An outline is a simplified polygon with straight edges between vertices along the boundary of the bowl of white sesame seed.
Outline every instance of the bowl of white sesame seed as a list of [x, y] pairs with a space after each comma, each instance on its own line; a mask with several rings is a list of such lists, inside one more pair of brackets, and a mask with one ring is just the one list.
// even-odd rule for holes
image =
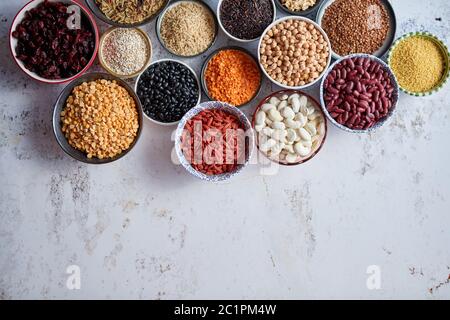
[[152, 46], [151, 41], [146, 32], [138, 28], [124, 28], [112, 27], [103, 34], [100, 40], [98, 57], [101, 65], [107, 72], [117, 77], [124, 79], [129, 79], [138, 76], [141, 72], [147, 68], [151, 61], [152, 55]]

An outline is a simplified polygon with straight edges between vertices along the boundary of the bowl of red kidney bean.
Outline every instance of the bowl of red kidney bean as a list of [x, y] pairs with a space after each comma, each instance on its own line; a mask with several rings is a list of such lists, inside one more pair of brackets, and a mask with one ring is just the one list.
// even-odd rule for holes
[[99, 33], [97, 25], [94, 18], [82, 4], [72, 0], [34, 0], [25, 5], [17, 14], [13, 21], [10, 31], [10, 47], [11, 53], [20, 69], [33, 79], [46, 83], [57, 84], [68, 82], [80, 77], [84, 72], [88, 70], [95, 60], [98, 49]]
[[250, 122], [243, 112], [231, 105], [223, 102], [212, 101], [202, 103], [187, 112], [181, 120], [175, 134], [175, 151], [182, 166], [192, 175], [203, 180], [216, 182], [228, 180], [242, 171], [248, 164], [254, 149], [254, 134]]
[[385, 62], [374, 56], [365, 54], [354, 54], [342, 58], [336, 61], [329, 69], [324, 76], [321, 83], [320, 98], [322, 108], [328, 119], [336, 126], [348, 132], [361, 133], [372, 131], [382, 126], [395, 110], [397, 105], [399, 93], [399, 88], [395, 76]]

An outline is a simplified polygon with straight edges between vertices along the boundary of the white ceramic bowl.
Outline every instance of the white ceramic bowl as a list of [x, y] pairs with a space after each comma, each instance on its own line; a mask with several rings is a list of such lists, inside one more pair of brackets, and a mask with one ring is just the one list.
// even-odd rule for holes
[[95, 47], [92, 56], [85, 67], [78, 73], [70, 78], [60, 79], [46, 79], [27, 69], [22, 61], [17, 59], [15, 51], [18, 41], [18, 40], [11, 35], [16, 29], [18, 25], [22, 22], [26, 12], [36, 7], [45, 0], [32, 0], [23, 7], [17, 14], [13, 20], [9, 34], [9, 41], [11, 54], [16, 63], [23, 72], [33, 79], [44, 83], [53, 84], [60, 84], [72, 81], [78, 78], [90, 68], [94, 62], [98, 51], [99, 41], [99, 31], [95, 20], [89, 10], [80, 3], [72, 0], [49, 0], [53, 2], [61, 2], [67, 4], [78, 6], [81, 10], [82, 15], [86, 17], [90, 24], [92, 31], [94, 34]]
[[[238, 42], [245, 43], [247, 43], [252, 42], [257, 40], [262, 37], [261, 36], [254, 39], [248, 39], [250, 40], [242, 39], [238, 38], [232, 35], [226, 30], [222, 24], [221, 20], [221, 16], [220, 12], [223, 0], [219, 0], [219, 2], [217, 8], [217, 17], [218, 23], [222, 31], [230, 38]], [[269, 0], [272, 2], [273, 10], [273, 17], [272, 21], [273, 23], [276, 19], [276, 5], [274, 1], [275, 0]]]
[[[310, 19], [304, 17], [298, 16], [287, 16], [277, 20], [267, 27], [259, 41], [258, 48], [258, 61], [263, 72], [269, 80], [280, 87], [287, 89], [298, 90], [302, 90], [312, 86], [316, 83], [319, 82], [322, 77], [328, 68], [331, 62], [331, 45], [329, 39], [327, 35], [321, 27], [316, 23]], [[313, 81], [302, 86], [290, 86], [284, 85], [271, 77], [269, 75], [263, 66], [261, 62], [261, 45], [264, 37], [270, 29], [274, 26], [279, 24], [279, 23], [290, 19], [295, 20], [304, 21], [308, 23], [313, 24], [316, 28], [316, 29], [320, 31], [324, 38], [327, 44], [329, 51], [329, 53], [326, 66], [318, 78]]]
[[[201, 92], [202, 88], [198, 77], [195, 72], [190, 66], [185, 63], [178, 60], [172, 59], [161, 59], [151, 63], [144, 71], [140, 73], [136, 80], [135, 85], [135, 91], [138, 96], [138, 85], [141, 77], [144, 72], [153, 65], [163, 62], [169, 61], [177, 63], [182, 65], [189, 69], [194, 76], [195, 79], [198, 87], [198, 98], [197, 105], [200, 103], [201, 99]], [[173, 122], [167, 123], [161, 122], [151, 118], [145, 113], [145, 109], [143, 101], [141, 101], [143, 107], [144, 113], [144, 115], [147, 119], [156, 124], [164, 126], [172, 126], [177, 125], [180, 121]]]

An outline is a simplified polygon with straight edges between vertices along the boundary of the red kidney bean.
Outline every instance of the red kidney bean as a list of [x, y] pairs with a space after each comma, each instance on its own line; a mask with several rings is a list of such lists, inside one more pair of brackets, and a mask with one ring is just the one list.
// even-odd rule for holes
[[325, 80], [324, 85], [324, 93], [326, 106], [331, 116], [339, 123], [353, 129], [366, 129], [371, 127], [381, 120], [388, 114], [394, 103], [393, 98], [394, 88], [388, 73], [378, 61], [363, 57], [349, 58], [336, 65]]

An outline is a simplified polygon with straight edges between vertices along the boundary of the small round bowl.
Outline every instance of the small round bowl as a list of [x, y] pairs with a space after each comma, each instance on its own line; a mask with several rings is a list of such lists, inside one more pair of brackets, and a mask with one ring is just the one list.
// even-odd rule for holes
[[[320, 87], [320, 100], [322, 109], [326, 116], [329, 121], [335, 126], [347, 132], [354, 133], [367, 133], [376, 130], [382, 126], [393, 114], [396, 109], [398, 103], [399, 93], [399, 89], [397, 81], [395, 76], [387, 64], [376, 56], [365, 54], [353, 54], [344, 57], [334, 62], [323, 76]], [[351, 58], [355, 58], [359, 58], [357, 57], [369, 58], [378, 62], [382, 65], [383, 69], [388, 73], [391, 81], [392, 86], [394, 87], [393, 96], [394, 101], [389, 111], [387, 116], [386, 116], [368, 129], [364, 130], [356, 130], [340, 124], [331, 116], [327, 108], [326, 103], [324, 98], [325, 94], [325, 90], [324, 85], [325, 81], [336, 65], [345, 60]]]
[[[143, 126], [143, 113], [140, 101], [133, 89], [123, 80], [106, 73], [88, 73], [73, 81], [65, 87], [59, 96], [55, 104], [53, 114], [53, 131], [58, 143], [64, 152], [78, 161], [90, 164], [104, 164], [113, 162], [127, 155], [134, 147], [137, 143], [141, 135]], [[71, 146], [68, 142], [62, 130], [61, 123], [61, 113], [64, 109], [68, 98], [72, 93], [73, 89], [83, 83], [98, 80], [98, 79], [115, 80], [120, 85], [126, 89], [135, 102], [137, 106], [139, 127], [136, 138], [129, 148], [113, 158], [100, 159], [94, 157], [89, 159], [85, 153]]]
[[[192, 175], [202, 180], [216, 182], [228, 180], [240, 173], [248, 164], [254, 149], [254, 135], [251, 124], [245, 114], [237, 108], [223, 102], [211, 101], [209, 102], [205, 102], [191, 109], [182, 119], [178, 125], [175, 135], [175, 150], [178, 158], [182, 166]], [[210, 176], [196, 170], [192, 167], [190, 163], [185, 157], [182, 150], [182, 145], [181, 141], [185, 126], [188, 121], [201, 112], [208, 109], [220, 109], [237, 117], [243, 125], [246, 133], [245, 140], [245, 162], [238, 165], [236, 169], [232, 172], [218, 175]]]
[[281, 3], [281, 0], [275, 0], [276, 3], [279, 8], [286, 13], [291, 15], [304, 16], [308, 16], [314, 13], [318, 8], [323, 0], [317, 0], [315, 4], [311, 7], [305, 10], [298, 11], [294, 11], [289, 9]]
[[[224, 0], [219, 0], [219, 2], [217, 8], [217, 17], [220, 28], [227, 36], [233, 40], [238, 41], [236, 42], [247, 43], [252, 42], [258, 40], [261, 36], [258, 37], [254, 39], [241, 39], [234, 36], [226, 30], [221, 21], [221, 7]], [[272, 21], [273, 23], [276, 19], [276, 6], [274, 0], [269, 0], [272, 2], [273, 12], [273, 17]]]
[[116, 77], [124, 79], [129, 79], [137, 77], [140, 74], [148, 67], [151, 61], [153, 52], [152, 45], [150, 38], [147, 33], [142, 30], [138, 28], [129, 28], [135, 30], [139, 32], [144, 38], [147, 44], [149, 50], [149, 54], [146, 62], [143, 67], [139, 70], [131, 74], [127, 75], [122, 75], [115, 72], [109, 67], [105, 60], [103, 51], [103, 47], [105, 40], [111, 33], [120, 28], [116, 27], [111, 27], [101, 36], [100, 41], [98, 55], [99, 61], [101, 65], [107, 72]]
[[81, 19], [89, 24], [91, 30], [94, 34], [95, 47], [92, 56], [84, 68], [78, 73], [70, 78], [60, 79], [48, 79], [40, 76], [26, 68], [23, 62], [17, 59], [15, 51], [17, 46], [18, 40], [11, 35], [24, 18], [26, 12], [36, 7], [45, 0], [33, 0], [28, 3], [18, 12], [13, 20], [10, 30], [9, 35], [10, 52], [19, 68], [27, 75], [33, 79], [43, 83], [52, 84], [60, 84], [72, 81], [84, 74], [93, 64], [97, 55], [99, 43], [99, 32], [98, 27], [94, 18], [91, 14], [88, 9], [78, 2], [71, 0], [49, 0], [53, 2], [61, 2], [65, 4], [78, 6], [82, 15]]
[[[174, 62], [175, 62], [184, 66], [190, 70], [196, 80], [198, 88], [198, 98], [197, 105], [200, 103], [201, 99], [201, 87], [200, 82], [195, 72], [190, 66], [185, 63], [178, 60], [172, 59], [161, 59], [151, 63], [146, 69], [141, 72], [135, 82], [135, 86], [134, 90], [135, 90], [137, 96], [139, 82], [142, 75], [145, 71], [153, 65], [163, 62], [169, 61]], [[161, 122], [151, 118], [144, 111], [143, 113], [144, 115], [147, 119], [156, 124], [164, 126], [172, 126], [177, 125], [180, 121], [173, 122], [167, 123]]]
[[255, 110], [252, 117], [252, 128], [255, 128], [256, 115], [260, 110], [262, 106], [266, 103], [273, 97], [279, 97], [286, 94], [288, 95], [297, 94], [302, 95], [307, 97], [309, 101], [313, 103], [315, 107], [321, 114], [323, 118], [325, 127], [325, 131], [324, 135], [321, 139], [320, 143], [312, 153], [308, 156], [302, 159], [295, 163], [289, 163], [285, 161], [275, 159], [270, 157], [264, 152], [260, 150], [259, 145], [259, 133], [255, 131], [256, 138], [255, 139], [257, 148], [265, 157], [273, 162], [277, 163], [284, 166], [294, 166], [299, 165], [305, 163], [315, 157], [319, 152], [322, 148], [325, 142], [327, 136], [328, 130], [327, 122], [326, 117], [320, 105], [312, 96], [308, 94], [303, 91], [297, 90], [279, 90], [281, 91], [274, 92], [262, 100]]
[[96, 3], [96, 0], [85, 0], [88, 6], [93, 13], [94, 13], [97, 18], [110, 25], [117, 27], [127, 28], [134, 27], [139, 27], [147, 24], [157, 17], [164, 9], [168, 4], [170, 0], [165, 0], [165, 2], [159, 10], [152, 15], [140, 22], [128, 24], [124, 23], [120, 23], [110, 19], [102, 12]]
[[396, 47], [404, 40], [410, 37], [418, 36], [426, 38], [432, 41], [440, 47], [442, 54], [445, 60], [445, 69], [444, 74], [441, 79], [438, 85], [437, 85], [431, 90], [424, 92], [412, 92], [404, 88], [399, 85], [400, 90], [409, 95], [417, 97], [429, 96], [437, 92], [444, 87], [448, 80], [450, 73], [449, 64], [450, 66], [450, 54], [447, 47], [444, 42], [434, 35], [428, 32], [411, 32], [404, 35], [397, 39], [389, 51], [387, 60], [390, 67], [391, 63], [392, 54]]
[[[298, 16], [287, 16], [277, 20], [267, 27], [259, 41], [258, 48], [258, 61], [261, 69], [267, 78], [273, 83], [282, 88], [296, 90], [302, 90], [312, 86], [316, 83], [321, 79], [328, 68], [331, 62], [331, 45], [329, 39], [327, 35], [321, 27], [316, 23], [310, 19], [304, 17]], [[289, 19], [303, 21], [313, 24], [322, 34], [327, 44], [329, 50], [329, 54], [327, 59], [327, 63], [324, 69], [317, 79], [313, 81], [302, 86], [295, 86], [291, 87], [278, 82], [269, 75], [263, 66], [261, 62], [261, 45], [264, 37], [270, 29], [281, 22]]]
[[[191, 58], [200, 56], [209, 50], [215, 43], [217, 39], [219, 27], [218, 26], [218, 21], [215, 13], [208, 4], [203, 1], [197, 0], [178, 0], [171, 2], [171, 4], [164, 9], [159, 16], [156, 23], [156, 34], [159, 41], [162, 46], [170, 53], [177, 57], [182, 58]], [[168, 48], [162, 38], [161, 33], [161, 25], [163, 20], [166, 13], [175, 6], [180, 4], [182, 2], [193, 2], [201, 5], [205, 7], [211, 14], [214, 20], [215, 27], [213, 40], [207, 48], [203, 51], [197, 54], [188, 56], [179, 55]]]
[[262, 86], [262, 76], [261, 69], [260, 65], [254, 56], [247, 50], [241, 47], [233, 46], [229, 46], [227, 47], [223, 47], [216, 50], [212, 53], [210, 55], [205, 61], [202, 67], [201, 74], [201, 82], [202, 88], [205, 94], [209, 100], [213, 101], [217, 100], [210, 96], [206, 82], [205, 75], [208, 65], [211, 59], [221, 51], [230, 50], [237, 50], [243, 52], [252, 58], [258, 68], [260, 75], [260, 81], [259, 86], [254, 95], [249, 101], [236, 107], [240, 108], [252, 102], [259, 94], [261, 90]]
[[[389, 0], [380, 0], [381, 3], [386, 9], [390, 23], [390, 27], [386, 38], [383, 45], [375, 52], [371, 54], [375, 56], [381, 58], [385, 56], [395, 39], [396, 30], [397, 28], [397, 24], [395, 12], [392, 5]], [[316, 20], [319, 25], [322, 26], [322, 20], [326, 10], [335, 0], [322, 0], [320, 6], [317, 11]], [[344, 56], [339, 55], [333, 51], [331, 46], [332, 56], [334, 60], [340, 59]]]

